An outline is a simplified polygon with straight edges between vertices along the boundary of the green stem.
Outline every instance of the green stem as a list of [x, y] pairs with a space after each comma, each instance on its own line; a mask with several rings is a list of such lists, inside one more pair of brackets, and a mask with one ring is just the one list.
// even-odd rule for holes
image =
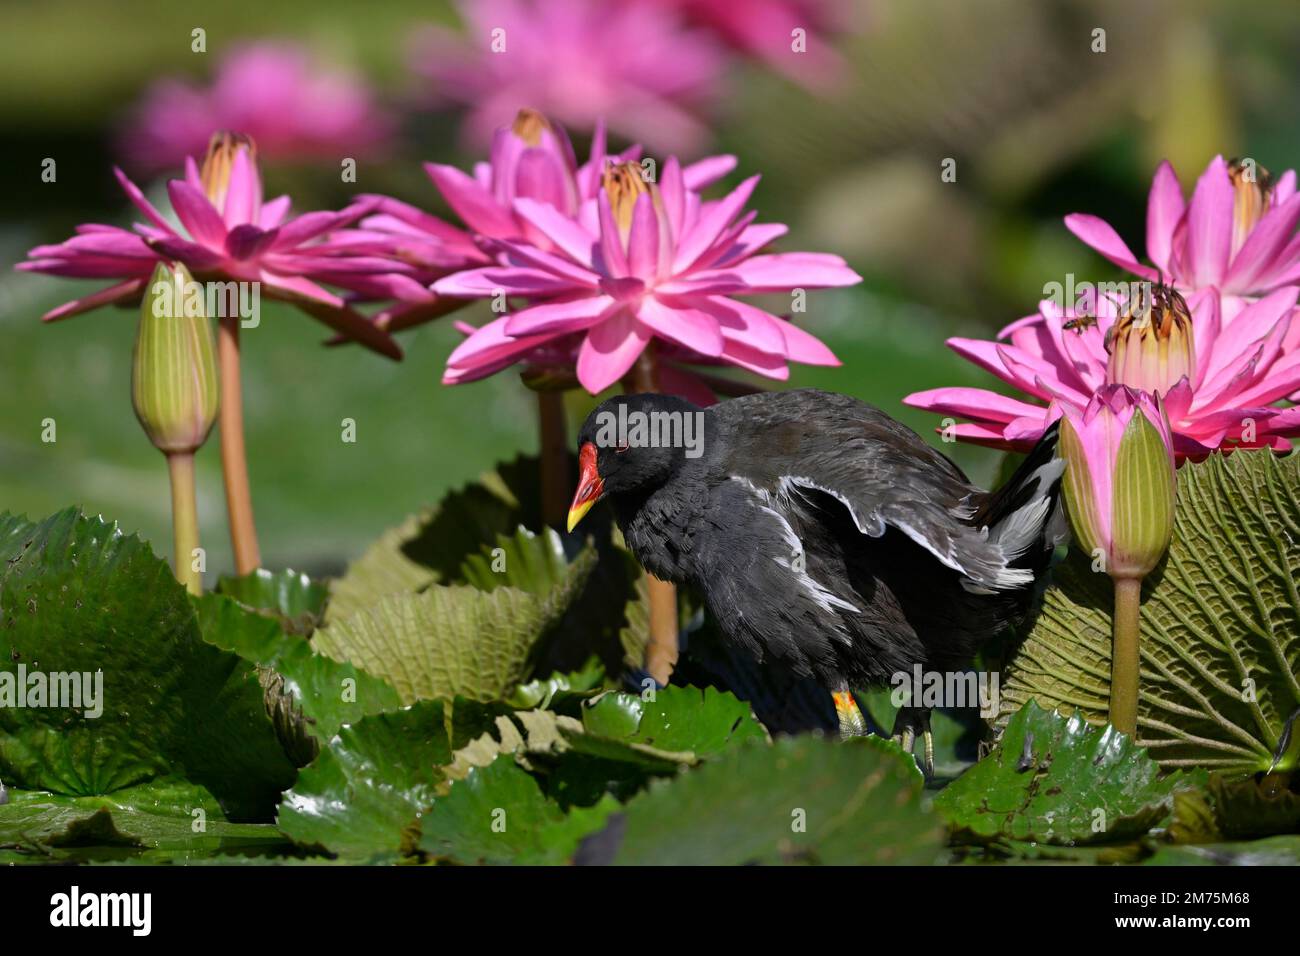
[[1114, 582], [1114, 600], [1112, 666], [1110, 693], [1110, 723], [1118, 730], [1136, 738], [1140, 664], [1139, 641], [1141, 578], [1116, 578]]
[[260, 567], [261, 559], [253, 515], [244, 438], [240, 365], [239, 328], [240, 319], [238, 315], [219, 319], [218, 352], [221, 396], [219, 416], [222, 465], [231, 538], [237, 574], [244, 575]]
[[[646, 572], [649, 601], [649, 633], [643, 668], [661, 685], [667, 685], [675, 668], [679, 653], [679, 623], [677, 594], [675, 585]], [[625, 392], [659, 392], [658, 368], [653, 341], [647, 346], [624, 380]]]
[[174, 569], [176, 578], [191, 593], [197, 596], [202, 594], [202, 578], [200, 572], [194, 569], [194, 552], [199, 546], [199, 537], [193, 452], [167, 454], [171, 488], [174, 544]]

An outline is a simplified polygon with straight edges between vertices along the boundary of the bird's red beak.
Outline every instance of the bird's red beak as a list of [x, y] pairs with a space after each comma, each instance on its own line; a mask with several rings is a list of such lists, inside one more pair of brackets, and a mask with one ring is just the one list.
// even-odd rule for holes
[[590, 509], [603, 496], [603, 482], [597, 470], [596, 457], [596, 448], [593, 443], [587, 442], [582, 445], [579, 455], [580, 474], [577, 489], [568, 514], [567, 528], [570, 533]]

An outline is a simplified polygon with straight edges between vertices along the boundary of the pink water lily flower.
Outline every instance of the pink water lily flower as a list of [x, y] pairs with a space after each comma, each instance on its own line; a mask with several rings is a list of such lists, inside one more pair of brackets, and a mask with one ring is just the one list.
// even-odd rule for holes
[[1142, 264], [1110, 225], [1096, 216], [1076, 213], [1066, 217], [1065, 224], [1079, 238], [1116, 265], [1147, 279], [1164, 281], [1187, 293], [1214, 287], [1224, 296], [1224, 316], [1230, 323], [1245, 304], [1240, 297], [1262, 295], [1287, 285], [1300, 283], [1300, 235], [1295, 234], [1300, 218], [1300, 195], [1296, 191], [1296, 172], [1290, 169], [1274, 182], [1267, 172], [1250, 161], [1227, 162], [1217, 155], [1200, 177], [1189, 202], [1184, 200], [1181, 184], [1167, 160], [1156, 170], [1147, 206], [1146, 252], [1154, 267]]
[[690, 149], [707, 138], [707, 128], [700, 115], [716, 97], [724, 59], [721, 51], [706, 35], [686, 28], [672, 10], [652, 0], [615, 3], [597, 0], [461, 0], [457, 4], [465, 32], [430, 27], [417, 41], [412, 63], [416, 72], [431, 79], [438, 99], [470, 107], [464, 130], [471, 144], [490, 144], [495, 130], [510, 121], [520, 103], [529, 103], [574, 130], [592, 130], [601, 117], [609, 117], [613, 128], [630, 139], [642, 138], [661, 150]]
[[328, 234], [362, 218], [373, 206], [362, 201], [338, 212], [313, 212], [290, 218], [290, 198], [284, 195], [263, 203], [262, 184], [250, 140], [220, 133], [214, 137], [202, 173], [193, 159], [187, 159], [185, 177], [166, 184], [173, 212], [181, 227], [175, 228], [124, 173], [114, 169], [120, 185], [148, 221], [130, 229], [92, 224], [79, 227], [75, 236], [58, 244], [35, 247], [17, 269], [60, 276], [120, 279], [116, 284], [54, 309], [43, 317], [46, 321], [64, 318], [110, 303], [137, 301], [156, 263], [167, 260], [183, 263], [198, 279], [258, 282], [265, 295], [294, 303], [341, 334], [389, 357], [400, 358], [401, 352], [390, 336], [318, 283], [325, 282], [347, 288], [365, 288], [378, 277], [408, 268], [385, 257], [352, 254], [329, 245]]
[[1190, 309], [1178, 292], [1156, 285], [1150, 313], [1123, 308], [1110, 296], [1100, 299], [1095, 322], [1049, 300], [1041, 303], [1039, 312], [1006, 326], [995, 341], [954, 338], [947, 343], [953, 350], [1029, 396], [1030, 402], [982, 388], [950, 387], [917, 392], [904, 399], [905, 404], [944, 415], [969, 419], [951, 427], [957, 438], [989, 446], [1027, 450], [1057, 414], [1045, 405], [1055, 399], [1085, 409], [1097, 392], [1107, 385], [1122, 384], [1160, 395], [1173, 430], [1173, 448], [1179, 458], [1202, 458], [1215, 448], [1268, 447], [1281, 451], [1290, 448], [1289, 438], [1300, 434], [1300, 407], [1278, 407], [1276, 403], [1300, 388], [1300, 324], [1294, 311], [1300, 289], [1287, 286], [1245, 305], [1232, 322], [1224, 322], [1219, 296], [1211, 289], [1192, 297]]
[[691, 22], [713, 31], [730, 47], [756, 58], [794, 80], [816, 89], [828, 88], [842, 78], [845, 68], [842, 58], [824, 39], [825, 35], [844, 26], [848, 18], [847, 4], [839, 0], [750, 0], [740, 3], [735, 0], [669, 0]]
[[510, 357], [521, 357], [556, 338], [583, 333], [576, 361], [577, 379], [594, 395], [620, 380], [654, 338], [708, 361], [719, 361], [778, 379], [788, 378], [787, 361], [839, 364], [823, 343], [789, 322], [732, 296], [851, 285], [862, 280], [838, 256], [814, 253], [756, 254], [787, 230], [783, 224], [754, 224], [756, 213], [743, 211], [759, 177], [751, 177], [721, 200], [706, 201], [687, 185], [684, 170], [674, 157], [665, 161], [659, 183], [646, 183], [636, 162], [608, 166], [599, 195], [584, 202], [573, 219], [543, 201], [517, 197], [512, 208], [554, 246], [551, 252], [518, 240], [499, 240], [502, 263], [454, 274], [434, 284], [437, 294], [467, 297], [518, 296], [535, 304], [477, 329], [449, 358], [446, 381], [458, 381]]
[[394, 130], [394, 120], [378, 107], [371, 92], [359, 77], [344, 69], [318, 64], [305, 48], [290, 42], [268, 42], [233, 46], [220, 62], [211, 86], [203, 87], [178, 79], [162, 79], [146, 93], [120, 143], [132, 167], [149, 172], [179, 167], [187, 157], [203, 152], [214, 129], [238, 129], [257, 141], [262, 159], [281, 162], [368, 156], [381, 151]]
[[[376, 211], [354, 228], [333, 234], [333, 243], [361, 251], [388, 255], [417, 267], [416, 277], [396, 276], [375, 298], [391, 297], [399, 301], [375, 315], [375, 322], [392, 332], [441, 316], [464, 303], [462, 299], [436, 295], [428, 286], [451, 272], [490, 263], [486, 240], [518, 240], [549, 252], [555, 248], [547, 236], [514, 210], [514, 200], [524, 197], [548, 204], [566, 216], [576, 216], [582, 203], [593, 198], [601, 188], [602, 172], [608, 161], [627, 162], [641, 158], [641, 147], [636, 144], [613, 156], [608, 156], [604, 123], [598, 121], [587, 162], [579, 166], [568, 134], [537, 111], [521, 108], [512, 124], [496, 130], [488, 161], [475, 164], [472, 176], [450, 165], [427, 163], [425, 169], [438, 190], [469, 231], [455, 227], [406, 203], [384, 196], [362, 197], [374, 201]], [[689, 189], [703, 189], [734, 169], [735, 157], [723, 155], [706, 158], [683, 169], [683, 179]]]

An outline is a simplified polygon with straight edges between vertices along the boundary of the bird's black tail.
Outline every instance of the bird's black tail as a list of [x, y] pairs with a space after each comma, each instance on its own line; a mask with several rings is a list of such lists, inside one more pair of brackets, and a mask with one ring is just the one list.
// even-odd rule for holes
[[969, 520], [978, 527], [988, 527], [990, 539], [998, 542], [1010, 560], [1009, 566], [1038, 571], [1046, 568], [1057, 546], [1068, 538], [1068, 529], [1061, 503], [1061, 482], [1066, 462], [1056, 457], [1060, 421], [1052, 424], [1009, 479], [999, 488], [988, 495]]

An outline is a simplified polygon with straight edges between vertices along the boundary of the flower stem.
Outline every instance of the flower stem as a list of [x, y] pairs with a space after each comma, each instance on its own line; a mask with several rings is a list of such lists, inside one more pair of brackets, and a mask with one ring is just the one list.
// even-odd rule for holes
[[167, 453], [171, 491], [174, 546], [174, 571], [177, 579], [192, 595], [202, 595], [202, 574], [194, 568], [194, 552], [199, 546], [199, 531], [196, 498], [194, 458], [194, 452]]
[[1114, 600], [1112, 666], [1110, 693], [1110, 723], [1118, 730], [1136, 738], [1140, 666], [1139, 637], [1140, 596], [1142, 579], [1127, 577], [1114, 579]]
[[[679, 654], [679, 625], [676, 587], [670, 582], [663, 581], [646, 572], [650, 607], [648, 643], [645, 651], [644, 670], [661, 685], [668, 685]], [[653, 342], [649, 343], [624, 381], [625, 392], [660, 392]]]
[[543, 523], [549, 526], [565, 526], [572, 481], [570, 476], [566, 420], [562, 391], [538, 390], [536, 394], [539, 414], [541, 498]]
[[221, 401], [219, 414], [222, 464], [229, 524], [237, 574], [243, 575], [260, 568], [261, 562], [252, 508], [244, 440], [239, 343], [239, 315], [220, 318], [218, 345]]

